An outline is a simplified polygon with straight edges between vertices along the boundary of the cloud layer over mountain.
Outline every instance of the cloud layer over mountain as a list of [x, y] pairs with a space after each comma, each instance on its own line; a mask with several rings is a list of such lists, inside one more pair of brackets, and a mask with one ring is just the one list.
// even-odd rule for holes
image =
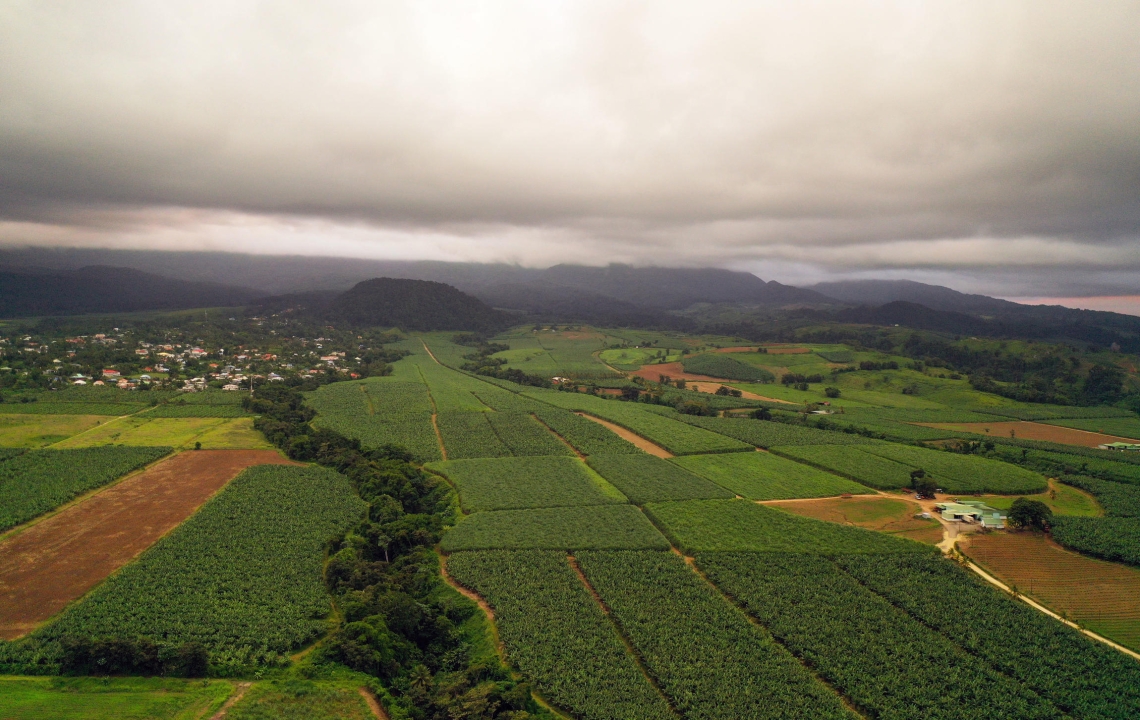
[[1004, 294], [1058, 295], [1111, 285], [1118, 293], [1140, 291], [1140, 42], [1140, 4], [1135, 2], [785, 3], [487, 3], [15, 2], [0, 5], [0, 242], [515, 261], [538, 266], [563, 261], [732, 266], [788, 280], [900, 272], [957, 276], [966, 289]]

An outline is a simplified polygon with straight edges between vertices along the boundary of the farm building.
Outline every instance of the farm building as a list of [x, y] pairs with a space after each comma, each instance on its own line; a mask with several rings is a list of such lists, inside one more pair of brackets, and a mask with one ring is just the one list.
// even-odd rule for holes
[[1098, 445], [1098, 449], [1123, 451], [1140, 452], [1140, 444], [1135, 443], [1113, 442], [1110, 443]]
[[944, 520], [951, 521], [956, 520], [966, 522], [977, 523], [987, 528], [1000, 528], [1004, 527], [1005, 518], [999, 510], [990, 507], [979, 501], [960, 501], [958, 502], [943, 502], [935, 505]]

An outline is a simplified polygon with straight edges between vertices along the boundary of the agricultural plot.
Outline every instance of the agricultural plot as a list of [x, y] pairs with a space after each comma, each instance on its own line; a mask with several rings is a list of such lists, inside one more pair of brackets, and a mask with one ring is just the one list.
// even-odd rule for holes
[[1075, 551], [1103, 559], [1140, 567], [1140, 517], [1116, 517], [1100, 518], [1078, 517], [1055, 517], [1051, 535], [1060, 544]]
[[876, 442], [860, 435], [822, 430], [802, 425], [740, 418], [717, 418], [683, 415], [678, 415], [678, 419], [685, 423], [736, 439], [754, 446], [767, 449], [773, 446], [806, 445], [854, 445]]
[[639, 408], [637, 403], [606, 400], [580, 393], [552, 392], [539, 393], [528, 390], [527, 395], [565, 409], [585, 412], [597, 416], [621, 426], [656, 443], [675, 455], [715, 452], [734, 452], [751, 449], [746, 444], [718, 434], [687, 425], [678, 420], [687, 416], [678, 415], [669, 417]]
[[499, 440], [510, 450], [511, 454], [518, 457], [529, 456], [574, 456], [575, 453], [529, 413], [519, 413], [495, 412], [484, 414], [488, 423]]
[[819, 467], [854, 480], [866, 486], [881, 489], [895, 489], [909, 486], [911, 467], [889, 459], [861, 451], [858, 446], [824, 445], [795, 445], [791, 446], [774, 446], [771, 452]]
[[1060, 547], [1040, 534], [1028, 532], [976, 535], [958, 545], [969, 558], [1004, 583], [1090, 630], [1140, 652], [1140, 607], [1136, 604], [1140, 593], [1140, 569], [1079, 555]]
[[772, 372], [764, 368], [736, 360], [728, 354], [713, 354], [696, 355], [686, 358], [681, 362], [686, 373], [690, 373], [712, 377], [745, 382], [772, 383], [776, 379]]
[[118, 416], [131, 415], [147, 408], [148, 404], [138, 403], [106, 402], [53, 402], [42, 401], [30, 403], [3, 403], [0, 407], [4, 414], [50, 415], [85, 415]]
[[[1048, 480], [1048, 491], [1036, 495], [1018, 496], [1004, 496], [985, 495], [976, 497], [997, 510], [1010, 510], [1014, 502], [1021, 497], [1042, 502], [1057, 516], [1099, 517], [1104, 514], [1096, 499], [1088, 494], [1074, 487], [1051, 480]], [[1136, 490], [1140, 488], [1088, 478], [1094, 482]]]
[[106, 484], [119, 477], [157, 460], [171, 451], [170, 447], [99, 447], [73, 450], [32, 450], [0, 464], [0, 533], [54, 509], [83, 493]]
[[186, 403], [188, 404], [168, 404], [160, 405], [139, 414], [140, 417], [170, 418], [190, 418], [194, 417], [215, 418], [231, 418], [242, 417], [249, 414], [239, 405], [225, 404]]
[[514, 457], [510, 458], [453, 460], [429, 464], [426, 468], [443, 475], [458, 487], [461, 505], [465, 512], [552, 507], [581, 506], [626, 503], [626, 497], [576, 458], [556, 457]]
[[198, 442], [206, 449], [258, 449], [271, 447], [260, 433], [252, 429], [252, 418], [160, 418], [140, 415], [111, 421], [53, 445], [57, 449], [91, 447], [105, 445], [193, 447]]
[[473, 378], [435, 363], [429, 359], [417, 361], [417, 367], [429, 389], [438, 413], [485, 412], [490, 409], [473, 394], [472, 390], [486, 389], [487, 385]]
[[480, 594], [494, 609], [496, 626], [510, 662], [532, 681], [540, 694], [547, 700], [577, 717], [593, 720], [655, 720], [675, 717], [666, 703], [640, 671], [622, 643], [613, 626], [571, 568], [563, 551], [483, 551], [455, 553], [447, 559], [448, 572], [456, 581]]
[[5, 415], [0, 415], [0, 446], [34, 448], [47, 446], [88, 430], [111, 419], [105, 416], [89, 415]]
[[40, 720], [44, 718], [65, 718], [69, 720], [106, 720], [110, 718], [146, 718], [150, 720], [181, 720], [211, 717], [234, 691], [234, 684], [225, 680], [200, 681], [165, 678], [113, 678], [0, 677], [0, 716], [8, 720]]
[[868, 488], [830, 473], [768, 453], [754, 452], [680, 457], [672, 461], [678, 465], [725, 488], [742, 497], [752, 500], [778, 500], [782, 499], [828, 497], [846, 493], [857, 494], [873, 492]]
[[476, 412], [448, 412], [438, 414], [436, 421], [449, 459], [489, 458], [498, 457], [510, 457], [513, 453], [497, 436], [487, 417], [490, 413]]
[[[628, 497], [631, 502], [640, 505], [650, 502], [720, 498], [730, 498], [734, 495], [723, 488], [668, 461], [646, 454], [621, 454], [617, 455], [591, 455], [587, 462], [591, 467]], [[719, 455], [715, 457], [731, 457]]]
[[962, 708], [985, 706], [993, 716], [1024, 718], [1060, 718], [1058, 709], [870, 591], [843, 572], [827, 558], [801, 554], [701, 553], [695, 558], [701, 570], [776, 636], [784, 646], [807, 662], [866, 714], [876, 717], [915, 717], [950, 720], [963, 717]]
[[831, 691], [812, 677], [790, 654], [738, 612], [674, 554], [657, 552], [587, 552], [577, 554], [582, 571], [611, 611], [614, 618], [643, 659], [648, 670], [684, 717], [703, 720], [729, 720], [775, 718], [854, 718]]
[[423, 383], [388, 381], [368, 381], [361, 385], [371, 414], [384, 419], [405, 416], [409, 414], [430, 414], [433, 410], [430, 396], [427, 387]]
[[224, 405], [241, 405], [243, 399], [248, 393], [212, 390], [198, 392], [180, 393], [168, 400], [166, 404]]
[[833, 524], [791, 514], [743, 500], [698, 500], [691, 501], [649, 504], [645, 510], [677, 546], [687, 552], [724, 551], [782, 552], [820, 554], [859, 553], [890, 553], [933, 552], [930, 546], [859, 528]]
[[998, 494], [1017, 494], [1041, 492], [1047, 488], [1045, 478], [1037, 473], [1008, 463], [981, 457], [890, 443], [877, 443], [860, 447], [861, 450], [931, 473], [941, 486], [949, 492], [957, 493], [988, 492]]
[[441, 549], [446, 553], [468, 550], [503, 549], [544, 549], [573, 551], [581, 549], [644, 549], [669, 550], [668, 542], [636, 507], [629, 505], [602, 505], [587, 507], [570, 507], [515, 510], [476, 513], [463, 519], [442, 538]]
[[584, 455], [607, 454], [641, 454], [640, 450], [629, 442], [619, 437], [602, 426], [596, 423], [563, 409], [543, 404], [535, 410], [535, 416]]
[[771, 506], [796, 515], [847, 525], [851, 525], [931, 544], [938, 544], [943, 538], [943, 527], [937, 520], [924, 518], [915, 515], [922, 510], [918, 504], [906, 500], [876, 496], [857, 496], [848, 498], [829, 498], [803, 502], [796, 501], [771, 503]]
[[[1071, 475], [1062, 478], [1062, 482], [1092, 494], [1103, 509], [1105, 514], [1111, 517], [1140, 517], [1140, 486], [1114, 482], [1086, 476]], [[1087, 513], [1079, 512], [1068, 512], [1060, 514], [1097, 516], [1094, 506], [1094, 512]], [[1058, 488], [1064, 489], [1063, 485]]]
[[675, 362], [681, 360], [681, 351], [662, 348], [612, 348], [600, 352], [598, 357], [604, 363], [623, 371], [633, 371], [650, 364], [662, 364]]
[[1134, 417], [1123, 417], [1121, 418], [1080, 419], [1050, 420], [1047, 424], [1057, 426], [1077, 429], [1090, 432], [1133, 439], [1140, 439], [1140, 418]]
[[361, 382], [334, 383], [322, 387], [307, 396], [306, 403], [320, 413], [314, 424], [359, 440], [366, 449], [389, 445], [400, 445], [422, 461], [441, 460], [439, 442], [431, 422], [432, 406], [426, 386], [420, 382], [397, 381], [384, 379]]
[[[1140, 716], [1140, 663], [1096, 642], [995, 590], [971, 573], [938, 556], [863, 556], [838, 557], [838, 564], [862, 584], [1005, 673], [1052, 702], [1074, 718], [1123, 718]], [[1084, 600], [1080, 609], [1073, 607], [1069, 614], [1100, 632], [1092, 618], [1081, 617], [1085, 611], [1101, 615], [1124, 599], [1125, 586], [1118, 590], [1114, 601], [1100, 590], [1101, 575], [1066, 567], [1064, 572], [1070, 579], [1069, 591]], [[1134, 629], [1139, 615], [1133, 601], [1131, 605]], [[1028, 588], [1028, 583], [1017, 582], [1019, 588]], [[948, 587], [955, 588], [951, 594], [943, 590]], [[1128, 570], [1138, 579], [1140, 573]]]
[[990, 437], [1015, 438], [1094, 448], [1101, 444], [1120, 441], [1120, 437], [1051, 424], [1025, 421], [1004, 421], [997, 419], [986, 422], [970, 423], [931, 424], [945, 433], [959, 436], [966, 435], [980, 435]]
[[330, 470], [314, 467], [266, 466], [248, 469], [198, 512], [130, 564], [24, 642], [10, 647], [14, 654], [29, 653], [49, 660], [55, 656], [61, 637], [147, 637], [164, 646], [196, 641], [208, 647], [215, 666], [235, 668], [260, 664], [285, 664], [287, 653], [311, 641], [326, 629], [324, 617], [332, 609], [322, 581], [323, 551], [326, 540], [361, 519], [366, 507], [345, 477]]

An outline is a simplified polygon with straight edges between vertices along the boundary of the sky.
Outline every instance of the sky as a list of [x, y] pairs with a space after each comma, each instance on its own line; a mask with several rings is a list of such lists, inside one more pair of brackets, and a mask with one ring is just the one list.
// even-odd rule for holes
[[561, 262], [730, 267], [796, 285], [847, 278], [905, 278], [1004, 297], [1075, 303], [1106, 297], [1140, 311], [1140, 2], [858, 2], [543, 2], [210, 2], [64, 2], [7, 0], [0, 5], [0, 244], [198, 250], [507, 262], [539, 267]]

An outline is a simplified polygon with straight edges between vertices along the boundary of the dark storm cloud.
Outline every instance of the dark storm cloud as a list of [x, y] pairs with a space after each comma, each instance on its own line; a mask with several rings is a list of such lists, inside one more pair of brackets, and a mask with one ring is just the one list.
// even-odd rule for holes
[[0, 16], [0, 242], [206, 248], [489, 260], [716, 264], [817, 274], [950, 273], [965, 283], [992, 284], [1004, 275], [1051, 288], [1025, 294], [1055, 295], [1109, 273], [1140, 290], [1140, 132], [1140, 3], [777, 3], [88, 3], [6, 2]]

